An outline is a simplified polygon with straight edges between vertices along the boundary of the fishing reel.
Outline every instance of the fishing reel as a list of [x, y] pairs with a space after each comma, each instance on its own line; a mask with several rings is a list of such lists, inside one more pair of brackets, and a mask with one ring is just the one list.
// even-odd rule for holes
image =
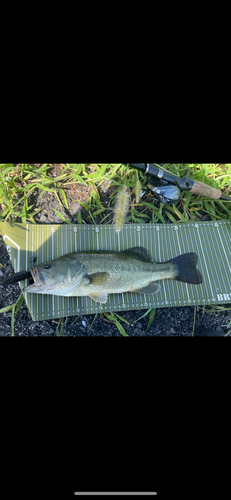
[[[151, 190], [153, 194], [155, 199], [164, 204], [171, 205], [177, 203], [181, 196], [181, 191], [177, 185], [171, 184], [167, 181], [162, 179], [164, 172], [160, 169], [158, 177], [147, 177], [143, 186]], [[161, 167], [164, 164], [160, 164]], [[148, 168], [146, 164], [146, 169]]]

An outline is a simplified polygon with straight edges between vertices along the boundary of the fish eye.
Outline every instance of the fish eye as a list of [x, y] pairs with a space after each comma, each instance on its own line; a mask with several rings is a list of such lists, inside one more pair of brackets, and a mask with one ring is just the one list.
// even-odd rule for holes
[[48, 264], [47, 264], [43, 267], [46, 269], [48, 269], [52, 266]]

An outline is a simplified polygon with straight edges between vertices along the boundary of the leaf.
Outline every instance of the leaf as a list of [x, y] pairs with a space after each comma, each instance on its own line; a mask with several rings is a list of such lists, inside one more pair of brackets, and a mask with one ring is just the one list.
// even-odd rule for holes
[[146, 214], [142, 213], [137, 213], [136, 216], [142, 218], [142, 217], [147, 218], [150, 220], [150, 216]]
[[7, 209], [6, 207], [0, 215], [1, 218], [5, 217], [5, 215], [9, 212], [10, 208], [8, 207]]
[[78, 169], [79, 171], [81, 167], [80, 164], [69, 164], [67, 165], [73, 168], [73, 169], [78, 171]]
[[187, 192], [186, 195], [186, 201], [184, 205], [184, 208], [186, 212], [186, 208], [187, 209], [192, 196], [193, 195], [189, 192]]
[[14, 304], [7, 306], [1, 309], [0, 308], [0, 313], [6, 312], [13, 308], [15, 304]]
[[101, 178], [103, 177], [108, 166], [108, 164], [104, 164], [101, 169], [93, 174], [88, 174], [88, 178], [91, 179]]
[[146, 329], [146, 333], [147, 331], [150, 327], [155, 317], [156, 312], [156, 308], [152, 308], [154, 309], [151, 309], [149, 319], [148, 325]]
[[11, 322], [11, 326], [12, 336], [14, 336], [14, 317], [15, 305], [14, 303], [12, 310]]
[[161, 220], [163, 224], [165, 224], [165, 220], [163, 216], [158, 212], [157, 214], [156, 214], [158, 218], [157, 220], [157, 222], [159, 218]]
[[130, 325], [130, 323], [124, 318], [120, 316], [116, 313], [114, 313], [115, 315], [116, 316], [121, 320], [125, 322], [126, 324]]
[[22, 295], [20, 295], [18, 300], [17, 301], [15, 305], [17, 304], [17, 308], [16, 308], [14, 316], [15, 314], [15, 317], [18, 312], [23, 302], [24, 298], [23, 293], [20, 294]]
[[95, 216], [105, 211], [105, 208], [103, 208], [101, 209], [97, 210], [91, 214], [94, 216]]
[[141, 206], [142, 205], [144, 205], [153, 210], [158, 211], [157, 207], [153, 204], [155, 203], [152, 204], [147, 202], [142, 202]]
[[176, 208], [174, 203], [173, 206], [173, 211], [175, 212], [179, 219], [183, 220], [184, 219], [188, 217], [184, 217]]
[[72, 182], [68, 182], [62, 185], [64, 185], [64, 186], [75, 183], [77, 184], [80, 183], [86, 186], [88, 186], [88, 185], [83, 178], [78, 175], [74, 173], [73, 174], [72, 173], [70, 177], [74, 180]]
[[61, 207], [63, 208], [63, 206], [60, 200], [57, 192], [55, 190], [55, 194], [58, 201]]
[[37, 166], [36, 169], [36, 173], [39, 172], [44, 172], [48, 169], [50, 168], [48, 164], [43, 164], [42, 166], [38, 168]]
[[151, 310], [150, 308], [147, 312], [146, 310], [146, 313], [135, 321], [134, 323], [135, 323], [143, 318], [147, 315], [148, 315]]
[[141, 217], [149, 218], [150, 220], [150, 216], [149, 216], [146, 214], [141, 213], [136, 210], [133, 208], [132, 207], [132, 212], [134, 216]]
[[121, 164], [117, 164], [113, 169], [109, 176], [110, 179], [114, 176], [118, 169], [120, 168]]
[[42, 208], [39, 209], [29, 214], [31, 218], [32, 216], [33, 218], [33, 216], [38, 214], [42, 209]]
[[121, 324], [116, 320], [116, 325], [120, 332], [123, 336], [127, 336], [128, 338], [128, 335], [125, 331]]
[[61, 192], [63, 199], [67, 209], [69, 210], [69, 208], [65, 192], [63, 188], [59, 187], [59, 191]]
[[56, 193], [57, 192], [53, 189], [48, 188], [47, 186], [43, 186], [42, 184], [38, 183], [36, 183], [36, 187], [43, 190], [43, 191], [54, 192]]
[[60, 212], [53, 208], [54, 212], [65, 222], [69, 224], [70, 224], [70, 221], [69, 221], [63, 217], [63, 216]]
[[202, 170], [202, 180], [203, 184], [205, 182], [206, 174], [206, 170], [209, 165], [210, 167], [210, 164], [201, 164]]
[[210, 204], [210, 203], [205, 201], [205, 207], [207, 208], [208, 212], [213, 213], [213, 215], [216, 215], [216, 211], [215, 210]]
[[175, 223], [177, 222], [173, 216], [167, 211], [165, 209], [165, 213], [172, 222]]
[[104, 315], [111, 321], [116, 321], [116, 319], [114, 313], [110, 312], [112, 313], [109, 314], [105, 312], [104, 311]]
[[89, 212], [90, 208], [86, 203], [81, 202], [77, 200], [79, 204], [80, 204], [84, 207], [87, 212], [88, 210]]

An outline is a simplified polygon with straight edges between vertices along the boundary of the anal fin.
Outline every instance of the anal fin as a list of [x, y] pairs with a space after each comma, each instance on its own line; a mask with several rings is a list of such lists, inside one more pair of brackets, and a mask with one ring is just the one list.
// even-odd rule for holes
[[90, 298], [96, 302], [105, 303], [107, 302], [108, 298], [108, 294], [105, 292], [96, 292], [98, 293], [93, 293], [89, 295]]
[[134, 290], [133, 291], [133, 292], [138, 293], [150, 295], [153, 294], [158, 293], [160, 289], [161, 288], [159, 284], [154, 283], [150, 283], [149, 285], [140, 289]]

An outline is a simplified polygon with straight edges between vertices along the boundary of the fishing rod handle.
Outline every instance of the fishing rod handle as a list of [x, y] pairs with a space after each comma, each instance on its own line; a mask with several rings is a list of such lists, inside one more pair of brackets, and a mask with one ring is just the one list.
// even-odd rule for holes
[[210, 186], [199, 181], [195, 180], [194, 183], [194, 185], [190, 190], [191, 193], [200, 195], [205, 197], [209, 197], [213, 199], [218, 199], [220, 198], [222, 194], [221, 190], [216, 189], [211, 187]]

